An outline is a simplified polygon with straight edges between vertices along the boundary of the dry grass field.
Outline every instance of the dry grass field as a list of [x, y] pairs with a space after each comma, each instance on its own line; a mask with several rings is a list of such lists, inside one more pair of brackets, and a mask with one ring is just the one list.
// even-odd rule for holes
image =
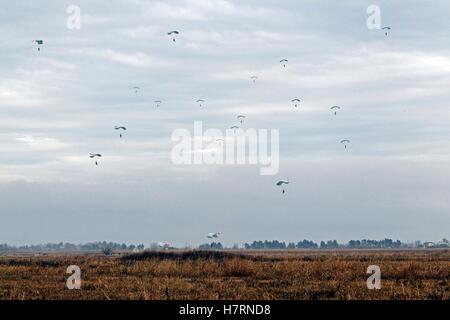
[[[285, 251], [238, 251], [218, 252], [214, 251], [190, 252], [175, 251], [169, 252], [146, 252], [139, 254], [118, 254], [108, 257], [92, 254], [66, 255], [44, 255], [36, 256], [12, 255], [0, 257], [0, 299], [440, 299], [450, 300], [449, 272], [450, 268], [450, 250], [396, 251]], [[368, 290], [366, 284], [366, 268], [373, 264], [381, 267], [382, 286], [381, 290]], [[81, 269], [82, 284], [80, 290], [67, 290], [66, 285], [66, 268], [70, 265], [78, 265]]]

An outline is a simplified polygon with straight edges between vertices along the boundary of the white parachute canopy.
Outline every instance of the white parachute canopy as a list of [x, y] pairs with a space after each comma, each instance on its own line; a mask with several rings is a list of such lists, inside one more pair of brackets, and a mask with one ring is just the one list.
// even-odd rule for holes
[[391, 27], [387, 26], [385, 26], [381, 29], [384, 30], [385, 30], [385, 35], [388, 36], [388, 31], [392, 30], [391, 29]]
[[179, 31], [177, 30], [173, 30], [168, 32], [167, 31], [167, 35], [172, 36], [172, 41], [175, 42], [176, 42], [176, 35], [179, 35]]
[[284, 189], [283, 185], [288, 185], [290, 183], [289, 180], [279, 180], [276, 184], [277, 186], [281, 186], [283, 187], [282, 191], [283, 195], [285, 193], [285, 189]]
[[[121, 130], [125, 131], [128, 129], [124, 126], [115, 126], [114, 129], [117, 130]], [[119, 135], [121, 139], [123, 135], [122, 134], [121, 132]]]
[[44, 44], [44, 41], [42, 40], [33, 40], [32, 42], [36, 43], [38, 47], [37, 48], [39, 52], [41, 49], [41, 47], [40, 46]]
[[336, 115], [337, 114], [337, 110], [341, 109], [341, 107], [339, 106], [333, 106], [329, 109], [334, 110], [334, 114]]
[[344, 139], [345, 140], [341, 140], [340, 143], [343, 144], [344, 144], [346, 150], [347, 147], [347, 144], [351, 143], [350, 142], [350, 140]]
[[[100, 157], [98, 158], [102, 157], [102, 155], [98, 153], [90, 153], [89, 156], [92, 160], [93, 159], [97, 157]], [[98, 166], [98, 161], [95, 161], [95, 165]]]
[[282, 63], [284, 68], [285, 68], [287, 63], [288, 63], [288, 59], [283, 59], [279, 61], [281, 62], [279, 63]]
[[301, 100], [297, 98], [293, 99], [292, 98], [291, 102], [295, 103], [295, 107], [297, 108], [299, 103], [301, 102]]
[[219, 232], [215, 232], [217, 233], [210, 233], [206, 236], [209, 238], [218, 238], [221, 233]]

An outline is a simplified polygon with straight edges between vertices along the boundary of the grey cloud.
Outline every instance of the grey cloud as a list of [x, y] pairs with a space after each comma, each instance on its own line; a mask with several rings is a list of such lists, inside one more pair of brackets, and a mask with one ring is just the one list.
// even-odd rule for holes
[[[3, 155], [0, 159], [0, 208], [2, 241], [23, 242], [111, 240], [121, 241], [199, 243], [207, 232], [222, 230], [228, 243], [275, 237], [284, 240], [361, 237], [400, 237], [405, 240], [416, 238], [434, 240], [448, 235], [450, 205], [447, 200], [450, 189], [444, 181], [448, 174], [449, 143], [448, 109], [450, 77], [448, 1], [421, 2], [361, 1], [236, 1], [182, 0], [176, 1], [78, 1], [84, 18], [81, 30], [66, 29], [66, 8], [72, 1], [16, 1], [3, 4], [0, 10], [0, 34], [3, 40], [0, 68], [0, 143]], [[179, 128], [192, 129], [194, 120], [202, 120], [205, 127], [229, 128], [241, 112], [247, 115], [245, 126], [280, 129], [281, 166], [279, 176], [292, 179], [286, 199], [281, 198], [273, 183], [279, 177], [260, 177], [258, 167], [175, 167], [170, 160], [172, 130]], [[366, 9], [369, 4], [381, 5], [383, 24], [393, 27], [389, 36], [366, 28]], [[98, 168], [93, 167], [88, 152], [100, 152], [104, 155]], [[113, 125], [126, 125], [128, 129], [123, 139], [119, 140]], [[173, 28], [182, 31], [175, 44], [165, 33]], [[46, 42], [39, 53], [31, 40], [42, 37]], [[350, 149], [344, 151], [339, 143], [340, 139], [351, 139]], [[301, 107], [295, 111], [289, 101], [294, 98], [302, 99]], [[335, 117], [329, 109], [333, 105], [343, 106]], [[278, 64], [281, 58], [290, 59], [285, 70]], [[195, 99], [206, 99], [205, 107], [199, 108]], [[162, 106], [156, 109], [153, 100], [163, 100]], [[135, 85], [142, 87], [138, 95], [132, 91]], [[255, 74], [259, 77], [254, 85], [249, 78]]]

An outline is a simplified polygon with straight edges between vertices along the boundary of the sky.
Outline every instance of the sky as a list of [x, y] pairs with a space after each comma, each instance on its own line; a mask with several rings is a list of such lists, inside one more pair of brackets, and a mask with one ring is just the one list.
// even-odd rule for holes
[[[435, 241], [450, 236], [450, 84], [449, 1], [420, 1], [294, 0], [198, 0], [146, 1], [142, 0], [30, 1], [4, 1], [0, 8], [0, 148], [0, 241], [12, 244], [103, 241], [137, 243], [168, 242], [178, 246], [204, 244], [208, 233], [221, 231], [220, 242], [230, 244], [269, 239], [287, 241], [335, 239], [342, 242], [361, 238]], [[258, 165], [176, 165], [171, 161], [172, 133], [177, 129], [193, 130], [194, 121], [202, 121], [204, 128], [227, 129], [236, 124], [239, 113], [245, 115], [244, 128], [280, 130], [279, 174], [262, 176]], [[381, 25], [393, 28], [387, 33], [367, 28], [367, 6], [376, 4], [381, 10]], [[69, 6], [76, 5], [81, 11], [80, 29], [67, 28]], [[274, 184], [283, 178], [290, 181], [285, 194]], [[89, 156], [90, 152], [103, 154], [97, 167]], [[122, 140], [113, 127], [117, 125], [127, 126]], [[166, 32], [179, 30], [175, 43]], [[45, 40], [39, 52], [33, 39]], [[335, 105], [342, 106], [336, 116], [329, 108]], [[290, 101], [295, 98], [302, 99], [298, 109]], [[350, 140], [347, 150], [339, 141]], [[286, 68], [278, 62], [288, 58]], [[154, 100], [161, 100], [163, 104], [156, 108]], [[201, 108], [195, 100], [206, 100]], [[254, 84], [249, 77], [258, 76]]]

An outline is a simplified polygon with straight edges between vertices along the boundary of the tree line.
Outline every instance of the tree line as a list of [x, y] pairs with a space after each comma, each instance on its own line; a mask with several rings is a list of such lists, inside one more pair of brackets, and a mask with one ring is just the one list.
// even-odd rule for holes
[[[285, 242], [276, 240], [254, 241], [251, 243], [245, 243], [240, 248], [249, 250], [268, 249], [327, 249], [350, 248], [356, 249], [361, 248], [361, 249], [374, 248], [398, 248], [407, 247], [408, 245], [398, 240], [395, 241], [387, 238], [382, 240], [371, 240], [367, 239], [359, 240], [351, 240], [346, 244], [339, 243], [335, 240], [321, 241], [317, 243], [310, 240], [303, 240], [296, 243], [294, 242]], [[220, 242], [214, 242], [212, 243], [207, 243], [200, 245], [199, 249], [226, 249]], [[234, 245], [233, 248], [238, 248], [238, 245]]]
[[138, 245], [131, 244], [119, 243], [102, 241], [103, 242], [92, 242], [84, 244], [61, 243], [52, 243], [33, 245], [13, 246], [6, 244], [0, 244], [0, 252], [11, 251], [33, 251], [31, 252], [50, 251], [72, 252], [81, 251], [85, 252], [88, 251], [96, 251], [94, 252], [103, 251], [125, 251], [142, 250], [145, 248], [144, 244], [136, 244]]
[[[436, 243], [416, 241], [415, 243], [404, 243], [399, 240], [394, 240], [387, 238], [382, 240], [372, 240], [368, 239], [358, 240], [351, 240], [346, 243], [339, 243], [335, 240], [315, 242], [310, 240], [305, 239], [296, 243], [294, 242], [287, 242], [275, 240], [254, 241], [250, 243], [245, 243], [241, 245], [235, 244], [231, 247], [227, 247], [219, 242], [205, 243], [200, 245], [198, 249], [213, 249], [217, 250], [224, 249], [245, 249], [249, 250], [272, 249], [336, 249], [340, 248], [359, 249], [383, 249], [408, 248], [412, 247], [417, 248], [446, 248], [450, 247], [450, 241], [446, 239]], [[38, 252], [46, 252], [50, 251], [61, 252], [74, 252], [78, 251], [85, 252], [103, 252], [107, 254], [120, 251], [143, 251], [146, 247], [142, 244], [129, 244], [101, 241], [83, 244], [61, 243], [52, 243], [33, 245], [13, 246], [6, 244], [0, 244], [0, 252], [15, 251]], [[149, 249], [175, 249], [177, 248], [167, 245], [151, 244]]]

